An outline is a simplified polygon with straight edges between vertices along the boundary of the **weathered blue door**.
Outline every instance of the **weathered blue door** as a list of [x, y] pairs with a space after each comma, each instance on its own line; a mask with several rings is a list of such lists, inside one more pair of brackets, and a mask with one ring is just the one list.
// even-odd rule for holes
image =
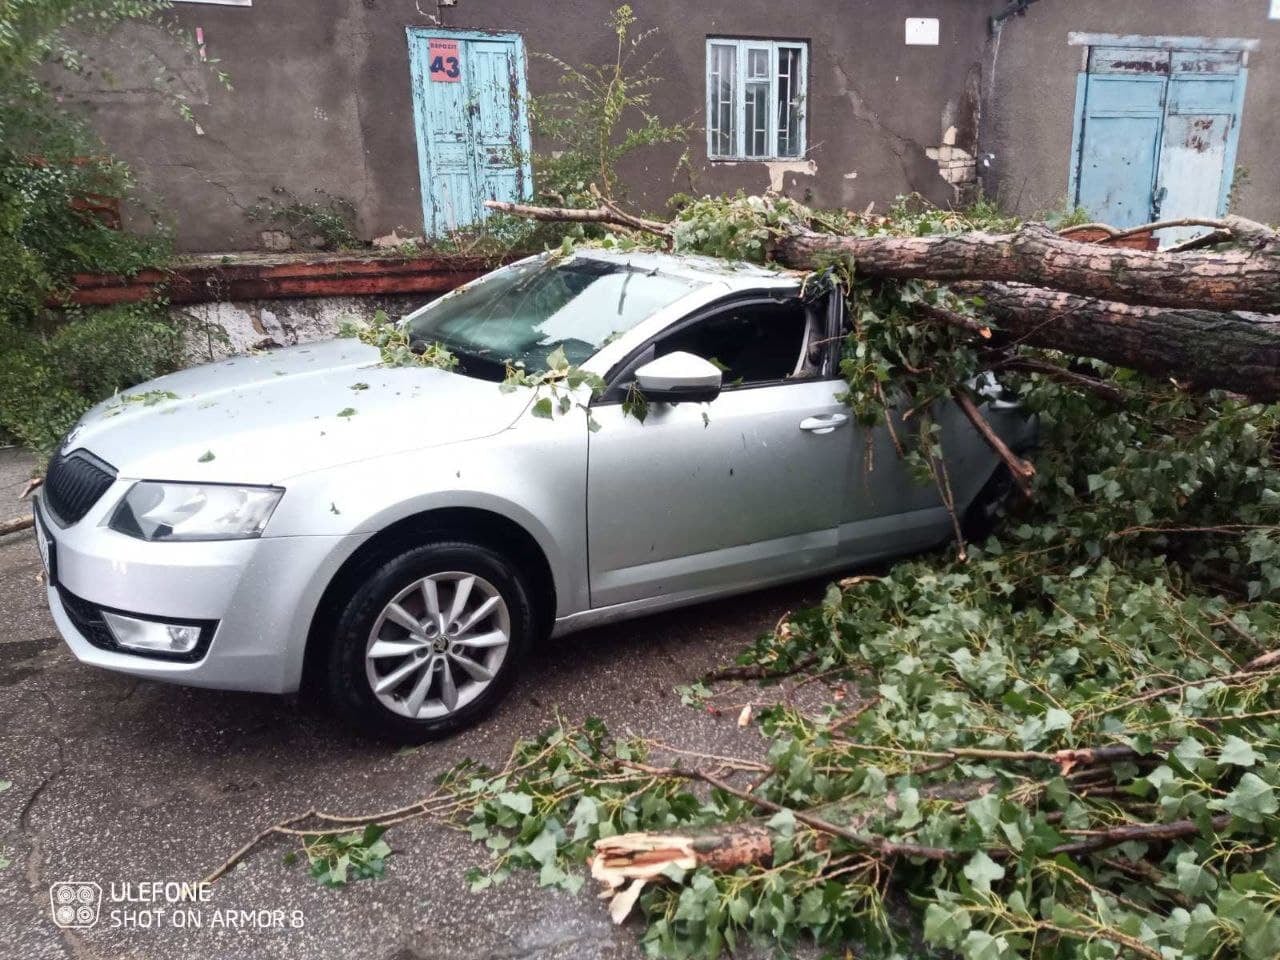
[[[1087, 68], [1078, 78], [1071, 200], [1093, 218], [1122, 228], [1162, 219], [1221, 216], [1225, 211], [1231, 184], [1246, 74], [1242, 50], [1178, 49], [1170, 42], [1152, 40], [1152, 46], [1124, 45], [1095, 46], [1088, 50]], [[1160, 231], [1162, 244], [1177, 243], [1203, 230], [1192, 227]], [[1131, 44], [1144, 38], [1128, 37]]]
[[409, 47], [424, 224], [427, 235], [437, 235], [474, 224], [485, 217], [484, 199], [519, 200], [531, 194], [530, 145], [525, 92], [525, 69], [522, 39], [515, 34], [491, 34], [409, 28]]

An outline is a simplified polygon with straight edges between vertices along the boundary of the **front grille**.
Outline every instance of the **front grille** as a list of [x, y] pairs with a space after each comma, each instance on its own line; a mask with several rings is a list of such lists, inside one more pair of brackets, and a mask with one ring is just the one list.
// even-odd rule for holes
[[116, 479], [117, 474], [114, 468], [85, 450], [77, 450], [68, 455], [57, 455], [50, 461], [43, 486], [45, 502], [62, 525], [71, 525], [81, 520]]
[[[103, 608], [72, 593], [60, 583], [55, 585], [62, 607], [78, 632], [92, 645], [101, 649], [137, 656], [182, 662], [198, 662], [207, 653], [217, 626], [217, 621], [203, 621], [174, 618], [166, 618], [165, 622], [180, 623], [200, 626], [201, 630], [200, 638], [193, 650], [184, 654], [143, 651], [125, 648], [118, 644], [103, 618]], [[113, 610], [126, 616], [138, 617], [143, 615]]]

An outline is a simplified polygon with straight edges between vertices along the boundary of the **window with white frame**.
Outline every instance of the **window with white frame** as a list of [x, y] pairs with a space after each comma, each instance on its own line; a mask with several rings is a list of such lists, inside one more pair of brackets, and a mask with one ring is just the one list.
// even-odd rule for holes
[[803, 42], [710, 38], [707, 42], [707, 155], [713, 159], [767, 159], [801, 157], [805, 150], [805, 109], [808, 45]]

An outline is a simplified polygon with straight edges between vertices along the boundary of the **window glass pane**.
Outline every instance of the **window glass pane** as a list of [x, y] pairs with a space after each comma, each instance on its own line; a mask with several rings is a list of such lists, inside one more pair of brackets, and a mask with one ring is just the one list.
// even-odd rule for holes
[[769, 115], [769, 83], [752, 82], [746, 85], [745, 96], [746, 155], [754, 157], [769, 155], [768, 135]]
[[764, 49], [749, 49], [748, 54], [748, 62], [747, 79], [767, 79], [769, 75], [769, 51]]
[[803, 137], [801, 109], [804, 86], [804, 79], [801, 73], [801, 50], [793, 47], [779, 47], [777, 53], [777, 72], [776, 93], [778, 113], [777, 144], [776, 152], [779, 157], [800, 156]]
[[736, 46], [729, 44], [712, 44], [709, 64], [708, 105], [709, 148], [711, 156], [733, 156], [736, 152], [736, 138], [734, 100], [734, 93], [736, 82]]
[[799, 299], [777, 303], [744, 305], [726, 309], [659, 341], [655, 346], [655, 357], [682, 350], [716, 363], [723, 371], [723, 383], [726, 388], [747, 384], [782, 380], [792, 377], [799, 368], [806, 335], [807, 317], [806, 307]]

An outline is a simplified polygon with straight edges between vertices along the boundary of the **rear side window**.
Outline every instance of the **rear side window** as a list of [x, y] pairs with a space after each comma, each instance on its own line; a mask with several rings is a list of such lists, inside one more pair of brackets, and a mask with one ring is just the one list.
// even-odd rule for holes
[[655, 345], [655, 357], [678, 351], [688, 352], [708, 360], [722, 369], [724, 388], [779, 381], [812, 373], [806, 350], [813, 309], [796, 298], [779, 302], [750, 303], [728, 307], [659, 340]]

